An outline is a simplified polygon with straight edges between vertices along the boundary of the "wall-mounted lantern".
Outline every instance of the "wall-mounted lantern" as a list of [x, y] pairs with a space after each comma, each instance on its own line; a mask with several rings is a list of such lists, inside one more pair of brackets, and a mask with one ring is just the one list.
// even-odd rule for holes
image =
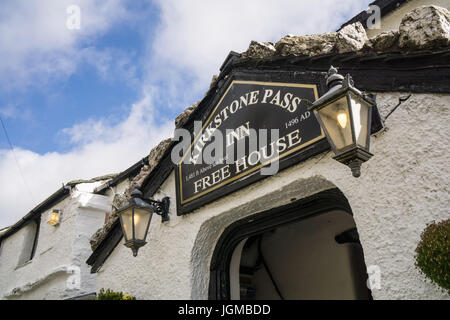
[[361, 164], [373, 156], [369, 151], [372, 107], [374, 106], [374, 102], [353, 86], [354, 84], [352, 78], [348, 74], [344, 77], [337, 73], [337, 69], [331, 66], [328, 72], [326, 85], [329, 89], [325, 94], [313, 103], [309, 105], [309, 110], [313, 111], [316, 117], [325, 133], [333, 151], [335, 154], [334, 159], [350, 167], [354, 177], [360, 177], [360, 172]]
[[153, 213], [159, 214], [162, 218], [162, 222], [168, 221], [169, 217], [168, 213], [170, 204], [170, 199], [167, 197], [163, 198], [162, 201], [157, 201], [149, 199], [143, 199], [142, 192], [136, 189], [131, 194], [131, 198], [128, 203], [118, 210], [118, 214], [125, 239], [125, 246], [132, 249], [134, 257], [136, 257], [140, 247], [144, 246]]
[[52, 226], [57, 226], [60, 222], [61, 216], [63, 211], [54, 209], [50, 215], [48, 220], [47, 223]]

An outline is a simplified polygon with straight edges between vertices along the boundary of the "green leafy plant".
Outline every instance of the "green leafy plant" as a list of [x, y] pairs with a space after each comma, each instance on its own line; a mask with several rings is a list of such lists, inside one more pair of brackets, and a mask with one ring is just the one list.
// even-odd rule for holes
[[437, 223], [433, 222], [427, 226], [421, 235], [421, 239], [416, 249], [416, 265], [421, 271], [427, 277], [450, 293], [450, 219]]
[[96, 300], [136, 300], [136, 298], [135, 297], [128, 294], [124, 294], [121, 292], [115, 292], [110, 289], [108, 289], [105, 291], [102, 287], [97, 295]]

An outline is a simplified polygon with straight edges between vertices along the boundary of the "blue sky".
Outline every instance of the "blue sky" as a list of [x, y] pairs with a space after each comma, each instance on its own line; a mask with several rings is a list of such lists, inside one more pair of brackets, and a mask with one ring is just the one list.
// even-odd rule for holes
[[[13, 223], [67, 181], [122, 171], [149, 153], [151, 148], [164, 138], [172, 136], [174, 118], [187, 107], [202, 98], [215, 74], [230, 50], [244, 52], [251, 40], [275, 42], [286, 34], [308, 34], [334, 31], [344, 22], [367, 7], [371, 0], [338, 0], [220, 1], [158, 0], [152, 1], [96, 0], [1, 0], [0, 5], [0, 114], [15, 148], [12, 154], [4, 132], [0, 131], [0, 228]], [[69, 30], [65, 25], [70, 15], [66, 10], [71, 4], [80, 7], [80, 29]], [[15, 157], [25, 178], [21, 177]]]

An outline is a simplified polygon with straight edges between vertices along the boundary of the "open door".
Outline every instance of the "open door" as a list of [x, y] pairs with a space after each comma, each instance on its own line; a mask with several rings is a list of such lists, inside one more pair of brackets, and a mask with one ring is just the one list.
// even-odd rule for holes
[[[221, 238], [215, 252], [221, 254], [220, 261], [213, 259], [211, 278], [218, 285], [210, 284], [210, 298], [241, 300], [264, 300], [331, 299], [371, 299], [370, 291], [367, 286], [367, 274], [362, 247], [360, 243], [354, 220], [346, 200], [339, 205], [332, 206], [325, 198], [331, 195], [328, 191], [321, 195], [313, 197], [312, 202], [304, 201], [266, 213], [262, 213], [230, 226]], [[343, 194], [336, 190], [334, 195], [342, 201]], [[321, 202], [323, 210], [319, 210]], [[218, 265], [218, 270], [212, 269]]]

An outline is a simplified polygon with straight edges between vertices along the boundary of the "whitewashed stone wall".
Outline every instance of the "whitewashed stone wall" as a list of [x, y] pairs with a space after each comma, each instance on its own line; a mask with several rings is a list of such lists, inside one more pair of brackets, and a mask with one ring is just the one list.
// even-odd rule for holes
[[[203, 207], [186, 216], [176, 217], [175, 190], [175, 181], [173, 172], [162, 186], [155, 199], [171, 196], [170, 221], [162, 224], [159, 216], [153, 218], [149, 231], [148, 244], [140, 249], [138, 257], [133, 258], [131, 250], [120, 244], [112, 253], [98, 273], [97, 289], [108, 288], [129, 293], [141, 299], [208, 299], [209, 263], [217, 241], [224, 229], [231, 223], [244, 217], [286, 204], [293, 198], [299, 199], [327, 189], [337, 187], [346, 195], [352, 208], [364, 251], [366, 264], [379, 267], [381, 272], [380, 289], [373, 288], [373, 299], [450, 299], [449, 295], [443, 292], [436, 286], [427, 282], [414, 266], [414, 252], [422, 231], [429, 222], [449, 218], [450, 199], [449, 192], [450, 171], [448, 165], [450, 128], [450, 95], [413, 94], [410, 99], [402, 104], [386, 121], [386, 130], [372, 137], [371, 151], [376, 155], [363, 165], [361, 178], [353, 178], [348, 168], [332, 159], [332, 153], [321, 154]], [[398, 102], [399, 93], [383, 93], [376, 96], [381, 115], [386, 115]]]
[[[70, 197], [54, 205], [53, 208], [42, 214], [41, 219], [38, 242], [35, 254], [32, 260], [18, 267], [18, 259], [25, 240], [25, 235], [28, 230], [25, 227], [9, 237], [3, 240], [0, 255], [0, 299], [64, 299], [95, 292], [96, 288], [96, 275], [90, 274], [90, 270], [85, 262], [91, 253], [89, 242], [90, 236], [105, 222], [105, 213], [110, 211], [112, 197], [92, 194], [91, 192], [99, 183], [77, 185], [72, 191]], [[58, 227], [50, 226], [47, 222], [52, 209], [58, 209], [63, 210], [62, 221]]]

